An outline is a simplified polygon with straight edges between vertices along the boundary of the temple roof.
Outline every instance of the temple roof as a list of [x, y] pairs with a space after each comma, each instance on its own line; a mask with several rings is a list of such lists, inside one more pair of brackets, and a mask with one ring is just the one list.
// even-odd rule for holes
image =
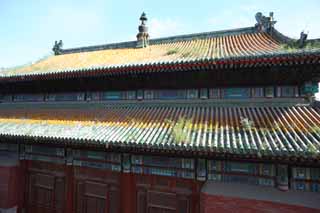
[[[289, 48], [285, 46], [291, 39], [284, 36], [275, 29], [273, 29], [273, 33], [265, 32], [258, 30], [256, 26], [238, 29], [192, 34], [156, 39], [150, 39], [148, 48], [136, 48], [136, 41], [69, 49], [61, 49], [59, 55], [51, 56], [29, 65], [3, 71], [0, 76], [0, 78], [28, 76], [48, 75], [66, 73], [77, 73], [101, 70], [108, 72], [119, 72], [124, 69], [128, 71], [132, 68], [138, 67], [148, 69], [152, 66], [171, 65], [197, 63], [210, 63], [214, 64], [223, 61], [227, 63], [236, 64], [247, 63], [251, 59], [266, 59], [268, 64], [271, 58], [287, 61], [304, 60], [306, 56], [312, 56], [313, 62], [319, 63], [320, 47], [310, 45], [303, 49], [295, 48]], [[255, 61], [252, 63], [259, 63]]]
[[9, 109], [0, 111], [0, 136], [5, 137], [13, 137], [32, 138], [34, 142], [54, 140], [59, 144], [71, 143], [76, 144], [91, 144], [120, 147], [143, 148], [172, 151], [196, 151], [208, 153], [222, 153], [242, 155], [271, 156], [313, 158], [319, 159], [320, 135], [320, 111], [319, 107], [301, 106], [247, 106], [237, 107], [233, 106], [223, 107], [210, 104], [182, 104], [178, 105], [168, 104], [111, 104], [99, 109], [95, 108], [87, 109], [76, 108], [64, 109], [60, 107], [52, 108]]

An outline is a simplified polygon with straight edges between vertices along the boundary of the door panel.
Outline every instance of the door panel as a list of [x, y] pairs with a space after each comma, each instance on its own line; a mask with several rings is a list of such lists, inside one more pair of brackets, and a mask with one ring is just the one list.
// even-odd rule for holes
[[29, 180], [27, 194], [28, 192], [27, 212], [32, 213], [36, 213], [40, 212], [45, 213], [62, 213], [64, 209], [64, 195], [65, 185], [64, 178], [58, 177], [51, 175], [39, 173], [33, 173], [35, 172], [29, 174]]
[[158, 191], [148, 191], [148, 196], [147, 194], [148, 200], [148, 213], [176, 213], [176, 196], [174, 193], [170, 193]]
[[101, 199], [101, 198], [87, 196], [84, 200], [86, 200], [85, 201], [84, 205], [86, 206], [85, 211], [85, 213], [104, 213], [105, 211], [105, 203], [106, 203], [105, 199]]
[[75, 192], [77, 213], [119, 213], [120, 201], [120, 195], [118, 187], [103, 183], [91, 181], [77, 181], [76, 191]]
[[139, 189], [137, 195], [137, 212], [140, 213], [146, 213], [147, 201], [147, 193], [145, 189]]
[[120, 204], [120, 192], [118, 187], [112, 186], [111, 185], [109, 192], [109, 201], [108, 199], [109, 212], [107, 213], [117, 213], [119, 212]]
[[143, 213], [185, 213], [198, 212], [198, 210], [192, 202], [192, 182], [181, 182], [174, 179], [164, 178], [156, 176], [152, 178], [144, 177], [138, 177], [136, 180], [136, 213]]

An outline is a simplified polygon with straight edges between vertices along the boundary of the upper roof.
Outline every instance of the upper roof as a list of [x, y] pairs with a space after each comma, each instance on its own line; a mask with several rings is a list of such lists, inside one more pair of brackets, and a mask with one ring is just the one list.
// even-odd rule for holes
[[[261, 30], [260, 26], [256, 23], [256, 27], [252, 27], [229, 30], [183, 35], [157, 39], [151, 39], [147, 48], [137, 48], [137, 41], [126, 42], [95, 46], [66, 49], [59, 49], [60, 55], [51, 56], [29, 65], [7, 70], [2, 72], [2, 77], [11, 77], [49, 74], [71, 72], [82, 72], [96, 70], [127, 69], [138, 66], [143, 67], [167, 64], [184, 64], [192, 62], [214, 62], [222, 60], [232, 60], [254, 58], [265, 58], [287, 56], [298, 56], [312, 55], [320, 56], [320, 45], [308, 45], [308, 49], [288, 48], [284, 44], [294, 41], [283, 35], [273, 28], [268, 30]], [[58, 45], [53, 48], [60, 48]]]

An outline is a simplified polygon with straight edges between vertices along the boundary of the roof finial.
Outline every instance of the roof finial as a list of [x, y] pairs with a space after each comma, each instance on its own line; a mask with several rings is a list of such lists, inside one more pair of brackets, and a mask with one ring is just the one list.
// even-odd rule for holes
[[257, 12], [255, 16], [257, 22], [255, 26], [256, 26], [259, 32], [263, 32], [272, 33], [272, 31], [276, 22], [274, 19], [274, 13], [272, 12], [269, 13], [269, 17], [264, 16], [261, 12]]
[[52, 49], [55, 55], [60, 55], [62, 53], [62, 49], [63, 43], [61, 39], [58, 43], [58, 41], [55, 41], [55, 43]]
[[147, 47], [149, 44], [149, 40], [148, 27], [146, 25], [147, 18], [145, 12], [143, 12], [140, 17], [141, 24], [140, 24], [138, 28], [139, 32], [137, 35], [137, 47], [142, 47], [140, 48]]
[[140, 17], [140, 20], [144, 26], [145, 23], [143, 22], [147, 21], [147, 18], [145, 12], [143, 12]]

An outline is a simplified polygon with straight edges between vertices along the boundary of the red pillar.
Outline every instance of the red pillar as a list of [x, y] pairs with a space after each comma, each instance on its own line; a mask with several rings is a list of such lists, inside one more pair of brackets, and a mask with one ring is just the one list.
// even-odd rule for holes
[[19, 180], [18, 179], [19, 171], [18, 173], [18, 168], [16, 165], [10, 166], [0, 166], [0, 186], [1, 184], [0, 193], [0, 208], [7, 209], [13, 208], [17, 206], [18, 204], [18, 195], [19, 191], [18, 184]]
[[65, 171], [66, 175], [66, 206], [65, 210], [66, 213], [70, 213], [74, 212], [74, 197], [73, 199], [74, 191], [74, 177], [73, 166], [70, 165], [66, 165]]
[[204, 183], [205, 182], [195, 181], [193, 183], [193, 196], [192, 201], [194, 205], [193, 206], [193, 212], [199, 213], [199, 212], [201, 213], [201, 207], [202, 209], [201, 202], [202, 202], [201, 199], [201, 190]]
[[122, 173], [121, 176], [120, 191], [121, 189], [120, 196], [120, 212], [123, 213], [135, 213], [136, 211], [136, 196], [134, 179], [133, 175], [129, 173]]
[[18, 197], [18, 213], [20, 213], [25, 212], [22, 210], [26, 208], [27, 189], [28, 188], [27, 185], [27, 160], [20, 160], [18, 172], [18, 187], [17, 189], [19, 190]]

